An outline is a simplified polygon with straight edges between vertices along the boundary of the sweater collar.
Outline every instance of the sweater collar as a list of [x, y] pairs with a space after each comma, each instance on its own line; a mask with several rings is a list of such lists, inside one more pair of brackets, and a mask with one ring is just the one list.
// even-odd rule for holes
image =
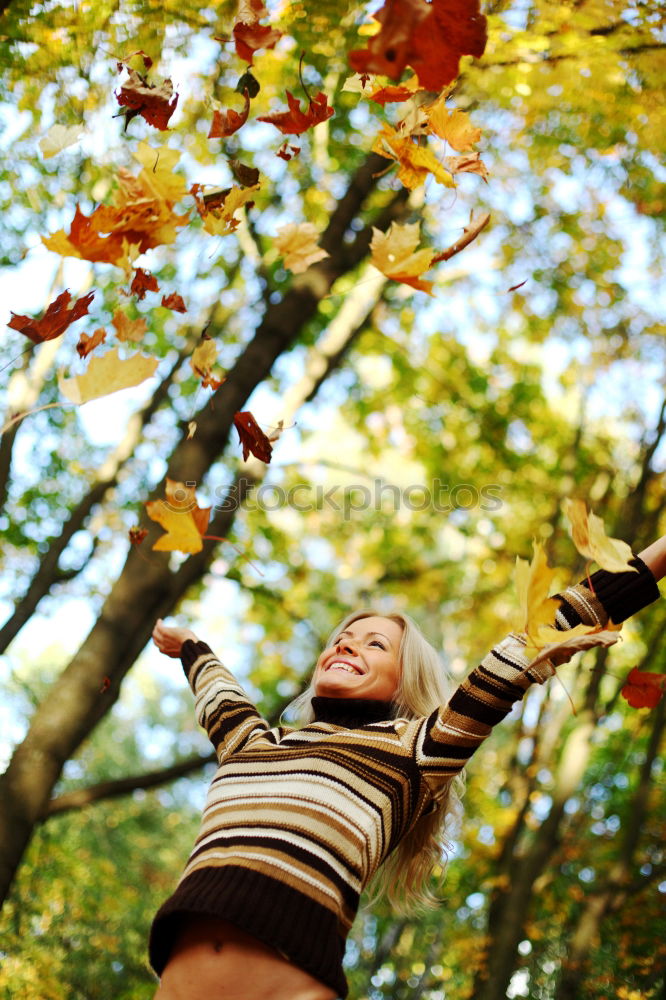
[[311, 702], [316, 721], [328, 723], [349, 728], [356, 728], [376, 722], [389, 720], [395, 717], [395, 707], [392, 702], [372, 699], [314, 696]]

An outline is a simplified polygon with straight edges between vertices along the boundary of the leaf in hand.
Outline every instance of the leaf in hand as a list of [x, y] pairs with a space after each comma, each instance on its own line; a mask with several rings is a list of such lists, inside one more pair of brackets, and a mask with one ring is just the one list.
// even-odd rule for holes
[[535, 636], [541, 626], [553, 626], [556, 613], [560, 606], [559, 600], [548, 597], [556, 571], [548, 566], [546, 556], [542, 547], [538, 542], [533, 541], [533, 558], [531, 563], [517, 557], [514, 577], [520, 609], [519, 631], [530, 637]]
[[315, 225], [307, 222], [298, 224], [288, 224], [279, 230], [274, 240], [274, 245], [283, 259], [284, 267], [295, 273], [302, 273], [312, 264], [329, 256], [327, 252], [317, 245], [318, 234]]
[[419, 231], [420, 223], [404, 224], [393, 222], [385, 234], [373, 226], [373, 237], [370, 245], [371, 253], [371, 263], [390, 279], [401, 282], [432, 295], [433, 282], [422, 280], [419, 276], [430, 268], [435, 254], [433, 250], [428, 248], [417, 249], [420, 238]]
[[66, 289], [49, 305], [41, 318], [35, 318], [13, 313], [7, 326], [18, 331], [35, 343], [39, 343], [55, 339], [63, 334], [68, 327], [77, 320], [88, 313], [88, 308], [94, 296], [94, 291], [75, 301], [70, 309], [71, 294]]
[[638, 571], [635, 566], [630, 566], [628, 560], [634, 557], [629, 545], [622, 540], [608, 537], [602, 520], [590, 510], [589, 515], [584, 501], [573, 499], [565, 499], [561, 506], [571, 525], [571, 533], [574, 544], [581, 555], [596, 562], [601, 568], [611, 572]]
[[178, 551], [188, 554], [198, 553], [204, 547], [202, 538], [207, 530], [212, 508], [199, 508], [196, 501], [195, 487], [166, 478], [165, 499], [146, 502], [145, 506], [150, 519], [161, 525], [167, 533], [156, 540], [151, 549], [158, 551]]
[[327, 96], [320, 91], [315, 98], [310, 100], [307, 112], [301, 112], [300, 103], [288, 90], [286, 94], [289, 111], [276, 113], [256, 119], [271, 124], [284, 134], [300, 134], [331, 117], [334, 113], [334, 109], [327, 104]]
[[[619, 640], [618, 631], [602, 630], [582, 633], [574, 635], [569, 634], [577, 632], [577, 628], [558, 632], [559, 636], [570, 636], [559, 641], [550, 642], [540, 648], [538, 655], [531, 661], [530, 666], [534, 666], [548, 659], [553, 659], [557, 662], [563, 662], [577, 652], [598, 646], [609, 647]], [[582, 628], [589, 629], [588, 625]], [[564, 657], [559, 656], [564, 653]]]
[[136, 354], [126, 359], [119, 359], [117, 347], [100, 356], [92, 358], [85, 373], [71, 378], [57, 377], [60, 391], [72, 402], [78, 405], [139, 384], [153, 375], [158, 365], [158, 359]]
[[243, 411], [235, 414], [234, 423], [239, 435], [239, 439], [242, 446], [243, 460], [247, 460], [250, 453], [267, 464], [271, 462], [272, 446], [268, 437], [260, 428], [251, 412]]
[[656, 707], [666, 691], [666, 674], [641, 671], [634, 667], [630, 672], [624, 685], [621, 690], [621, 694], [632, 708], [651, 708]]

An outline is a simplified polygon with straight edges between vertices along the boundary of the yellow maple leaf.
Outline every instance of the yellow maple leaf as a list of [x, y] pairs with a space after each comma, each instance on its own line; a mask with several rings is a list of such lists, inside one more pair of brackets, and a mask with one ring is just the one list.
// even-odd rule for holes
[[444, 101], [440, 98], [425, 109], [432, 132], [447, 141], [452, 148], [459, 152], [471, 152], [474, 146], [479, 140], [482, 133], [480, 128], [473, 126], [467, 114], [459, 109], [451, 110], [447, 109]]
[[372, 150], [382, 156], [397, 161], [399, 165], [398, 178], [408, 189], [414, 189], [424, 182], [430, 174], [437, 182], [449, 187], [455, 186], [452, 176], [441, 164], [430, 150], [414, 143], [409, 137], [403, 138], [388, 125], [384, 125], [373, 145]]
[[581, 555], [596, 562], [601, 568], [611, 572], [638, 571], [635, 566], [630, 566], [628, 560], [634, 557], [630, 546], [622, 540], [613, 538], [607, 536], [603, 520], [591, 511], [588, 513], [584, 501], [575, 499], [565, 499], [561, 506], [571, 525], [571, 533], [574, 544]]
[[153, 375], [158, 365], [158, 359], [136, 354], [126, 359], [119, 359], [117, 347], [103, 355], [92, 357], [85, 374], [65, 379], [61, 372], [58, 377], [59, 390], [73, 403], [80, 404], [99, 398], [120, 390], [137, 385]]
[[130, 320], [127, 315], [120, 310], [116, 310], [112, 320], [112, 324], [116, 330], [119, 341], [140, 341], [147, 329], [147, 321], [143, 318], [139, 318], [134, 320]]
[[241, 187], [234, 185], [229, 191], [220, 205], [207, 209], [199, 209], [203, 220], [203, 227], [210, 235], [221, 236], [226, 235], [235, 231], [240, 223], [240, 219], [235, 217], [235, 212], [248, 202], [253, 200], [254, 193], [260, 189], [260, 185], [256, 184], [249, 187]]
[[142, 140], [133, 155], [143, 168], [137, 179], [146, 191], [150, 193], [155, 199], [175, 203], [187, 193], [187, 185], [184, 177], [174, 172], [180, 158], [180, 152], [164, 146], [157, 149], [150, 146], [148, 142]]
[[84, 133], [85, 129], [83, 124], [77, 125], [67, 126], [59, 124], [53, 124], [39, 141], [39, 146], [45, 160], [50, 158], [76, 143], [80, 140]]
[[541, 626], [552, 626], [555, 620], [555, 615], [560, 605], [559, 600], [548, 597], [556, 571], [549, 567], [543, 547], [535, 540], [533, 544], [533, 556], [531, 564], [517, 556], [514, 577], [520, 609], [520, 619], [518, 630], [528, 636], [528, 646], [539, 649], [538, 636]]
[[302, 273], [312, 264], [329, 256], [327, 252], [317, 245], [318, 234], [314, 224], [306, 222], [298, 224], [291, 224], [281, 227], [274, 240], [274, 244], [283, 260], [284, 267], [295, 273]]
[[166, 478], [165, 499], [146, 502], [147, 515], [163, 527], [167, 533], [156, 540], [152, 548], [157, 551], [178, 551], [188, 554], [199, 552], [203, 547], [203, 537], [208, 527], [211, 508], [199, 508], [196, 501], [194, 487]]
[[430, 268], [436, 252], [429, 248], [416, 249], [420, 239], [420, 223], [401, 224], [393, 222], [386, 233], [373, 227], [373, 235], [370, 246], [371, 252], [371, 263], [387, 277], [432, 294], [433, 281], [420, 280], [419, 276]]
[[195, 375], [201, 378], [203, 386], [218, 389], [226, 379], [213, 375], [212, 369], [217, 359], [217, 346], [214, 340], [204, 332], [190, 359], [190, 365]]

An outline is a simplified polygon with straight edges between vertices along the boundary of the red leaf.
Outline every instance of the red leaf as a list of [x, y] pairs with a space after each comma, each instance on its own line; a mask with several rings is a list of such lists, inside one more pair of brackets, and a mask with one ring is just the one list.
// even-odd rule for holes
[[227, 111], [214, 111], [212, 124], [207, 138], [222, 138], [230, 136], [240, 129], [245, 123], [248, 117], [250, 105], [249, 93], [245, 89], [244, 94], [245, 102], [243, 111], [239, 113], [232, 109]]
[[141, 268], [136, 268], [135, 273], [130, 290], [130, 294], [136, 295], [138, 300], [143, 300], [147, 291], [159, 292], [159, 286], [155, 277], [149, 272]]
[[406, 101], [414, 96], [414, 90], [404, 86], [387, 86], [380, 89], [369, 95], [370, 99], [382, 105], [389, 103], [397, 103]]
[[149, 84], [147, 79], [135, 70], [128, 69], [129, 79], [115, 95], [119, 105], [128, 107], [127, 121], [137, 115], [141, 115], [147, 123], [161, 130], [167, 130], [169, 120], [176, 108], [179, 94], [174, 94], [171, 78], [164, 79], [158, 84]]
[[327, 104], [327, 97], [320, 91], [314, 99], [309, 102], [308, 112], [304, 113], [300, 111], [300, 102], [287, 90], [286, 95], [290, 111], [261, 117], [256, 120], [272, 124], [284, 134], [301, 134], [311, 127], [330, 118], [334, 113], [334, 109]]
[[387, 0], [375, 16], [382, 26], [380, 32], [371, 38], [366, 49], [352, 51], [349, 55], [350, 66], [360, 73], [376, 73], [385, 75], [394, 80], [398, 79], [407, 65], [411, 66], [418, 75], [420, 87], [437, 92], [457, 77], [460, 57], [466, 53], [478, 57], [484, 52], [487, 37], [485, 17], [480, 14], [478, 0], [433, 0], [432, 4], [421, 0]]
[[81, 358], [85, 358], [98, 346], [106, 340], [106, 331], [102, 328], [97, 328], [91, 336], [82, 332], [76, 347], [77, 352]]
[[183, 313], [187, 312], [187, 308], [182, 298], [179, 294], [174, 292], [162, 297], [161, 305], [176, 312]]
[[148, 534], [148, 529], [137, 527], [139, 526], [134, 526], [129, 529], [128, 536], [131, 544], [135, 546], [139, 546]]
[[655, 707], [661, 699], [666, 689], [666, 674], [640, 671], [634, 667], [630, 672], [624, 685], [621, 690], [622, 695], [631, 707], [638, 708], [646, 707], [651, 708]]
[[13, 313], [8, 326], [22, 333], [35, 343], [39, 343], [57, 338], [75, 321], [88, 313], [88, 308], [94, 296], [94, 291], [75, 301], [73, 306], [69, 308], [71, 297], [69, 291], [65, 289], [47, 308], [43, 316], [39, 319]]
[[250, 24], [239, 22], [233, 26], [233, 33], [237, 55], [252, 66], [255, 52], [260, 49], [266, 49], [273, 48], [277, 42], [282, 36], [282, 32], [269, 26], [263, 26], [258, 23]]
[[235, 413], [234, 424], [238, 432], [243, 452], [243, 460], [247, 460], [248, 455], [252, 453], [255, 457], [268, 464], [272, 455], [272, 446], [268, 437], [260, 428], [251, 412], [245, 411]]
[[[299, 154], [302, 148], [289, 144], [285, 141], [275, 155], [288, 162], [295, 156]], [[287, 151], [291, 149], [291, 152]]]

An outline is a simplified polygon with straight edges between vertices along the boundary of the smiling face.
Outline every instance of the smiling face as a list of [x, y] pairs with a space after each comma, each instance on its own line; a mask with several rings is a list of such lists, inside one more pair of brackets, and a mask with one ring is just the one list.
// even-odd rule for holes
[[398, 687], [400, 672], [398, 653], [402, 636], [402, 627], [396, 622], [383, 617], [371, 616], [354, 621], [335, 637], [334, 642], [322, 652], [317, 662], [314, 679], [315, 694], [321, 696], [375, 699], [387, 701], [392, 699]]

